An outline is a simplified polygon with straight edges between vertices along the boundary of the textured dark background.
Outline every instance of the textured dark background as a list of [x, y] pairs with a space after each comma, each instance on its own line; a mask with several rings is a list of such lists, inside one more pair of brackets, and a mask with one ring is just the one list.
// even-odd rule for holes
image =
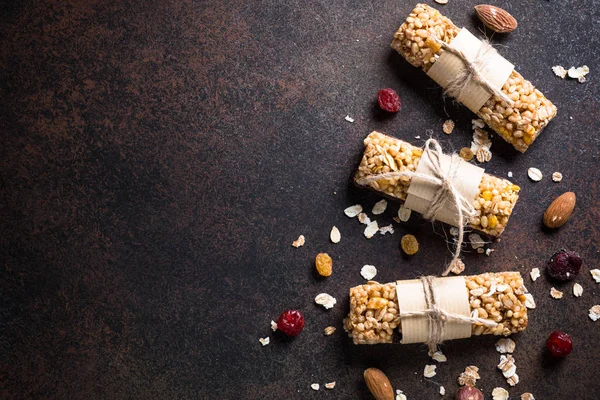
[[[431, 380], [422, 379], [423, 367], [429, 362], [424, 345], [358, 347], [350, 345], [340, 326], [348, 307], [347, 288], [364, 282], [358, 271], [364, 263], [379, 267], [378, 281], [387, 281], [438, 272], [450, 257], [442, 228], [414, 216], [391, 236], [364, 239], [361, 224], [344, 216], [342, 209], [359, 202], [369, 209], [379, 198], [348, 186], [349, 178], [361, 155], [363, 138], [374, 128], [419, 144], [429, 128], [448, 150], [469, 145], [471, 113], [443, 99], [437, 86], [388, 47], [394, 32], [415, 4], [407, 1], [176, 1], [172, 0], [0, 1], [0, 180], [0, 399], [269, 399], [370, 398], [361, 374], [369, 366], [381, 367], [409, 399], [436, 399], [439, 383], [453, 395], [457, 375], [469, 364], [480, 366], [480, 386], [489, 398], [492, 387], [507, 386], [498, 369], [494, 336], [449, 342], [443, 348], [449, 359]], [[498, 1], [520, 21], [516, 33], [492, 39], [519, 71], [557, 104], [560, 113], [526, 154], [518, 154], [499, 139], [494, 139], [493, 160], [484, 167], [501, 177], [511, 170], [523, 193], [505, 233], [491, 257], [466, 254], [467, 274], [517, 269], [526, 275], [532, 267], [542, 267], [553, 251], [563, 246], [581, 252], [586, 263], [577, 281], [585, 288], [582, 298], [573, 298], [570, 284], [556, 286], [566, 292], [560, 302], [549, 297], [550, 283], [545, 276], [528, 286], [538, 300], [527, 331], [517, 336], [516, 360], [522, 383], [510, 390], [512, 399], [529, 390], [539, 399], [594, 399], [600, 391], [600, 325], [587, 318], [587, 309], [599, 302], [599, 290], [587, 270], [599, 267], [600, 227], [598, 55], [600, 6], [596, 1]], [[555, 196], [570, 189], [578, 194], [575, 216], [559, 232], [544, 232], [540, 223], [543, 210]], [[292, 341], [271, 333], [269, 322], [291, 306], [304, 310], [306, 330]], [[563, 328], [573, 336], [575, 351], [560, 363], [545, 357], [543, 347], [549, 331]], [[475, 1], [452, 0], [439, 8], [457, 24], [475, 31], [481, 28], [471, 13]], [[378, 88], [394, 87], [403, 99], [403, 110], [390, 118], [379, 113], [374, 103]], [[558, 79], [550, 69], [554, 65], [590, 65], [587, 83]], [[326, 280], [315, 279], [313, 257], [321, 250], [334, 256], [334, 274]], [[410, 259], [402, 259], [398, 247], [400, 237], [409, 231], [419, 238], [422, 250]], [[338, 304], [328, 312], [312, 301], [321, 291], [337, 296]], [[543, 182], [531, 183], [525, 172], [532, 165], [545, 173]], [[441, 122], [450, 116], [458, 125], [451, 137], [441, 133]], [[334, 391], [311, 391], [309, 384], [338, 381]], [[332, 224], [341, 228], [342, 240], [337, 246], [327, 240]], [[398, 205], [390, 204], [379, 225], [390, 224]], [[562, 171], [565, 180], [557, 184], [549, 180], [552, 171]], [[307, 245], [297, 250], [290, 245], [302, 233]], [[321, 334], [327, 324], [339, 327], [331, 338]], [[257, 338], [269, 335], [273, 343], [263, 348]], [[352, 125], [344, 120], [346, 113], [357, 119]]]

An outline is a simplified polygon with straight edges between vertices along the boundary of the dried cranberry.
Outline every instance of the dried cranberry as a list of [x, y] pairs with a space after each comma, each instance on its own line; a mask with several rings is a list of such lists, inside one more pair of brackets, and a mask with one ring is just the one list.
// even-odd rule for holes
[[572, 280], [575, 276], [579, 274], [582, 264], [582, 259], [577, 253], [561, 249], [552, 255], [547, 266], [547, 271], [550, 277], [562, 281], [567, 281]]
[[289, 336], [297, 336], [302, 330], [304, 326], [304, 318], [299, 310], [285, 310], [279, 317], [277, 323], [277, 328], [284, 333]]
[[563, 357], [571, 353], [572, 349], [572, 341], [570, 337], [567, 333], [560, 331], [553, 331], [550, 335], [546, 343], [546, 346], [553, 356], [559, 357]]
[[378, 93], [378, 101], [379, 105], [383, 110], [394, 113], [399, 111], [401, 107], [400, 99], [397, 93], [391, 88], [381, 89]]

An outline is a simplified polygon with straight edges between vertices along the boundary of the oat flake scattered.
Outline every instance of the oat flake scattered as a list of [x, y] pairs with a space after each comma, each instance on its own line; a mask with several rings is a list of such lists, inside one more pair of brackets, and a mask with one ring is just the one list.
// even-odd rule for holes
[[268, 337], [264, 337], [266, 338], [259, 338], [259, 342], [264, 346], [268, 345], [270, 342], [270, 338]]
[[390, 225], [379, 228], [379, 232], [381, 235], [385, 235], [386, 233], [393, 234], [394, 234], [394, 229], [392, 225], [390, 223]]
[[479, 126], [479, 124], [475, 126], [475, 122], [480, 120], [473, 120], [473, 139], [470, 150], [476, 155], [477, 161], [482, 162], [486, 162], [491, 160], [492, 154], [490, 151], [492, 144], [491, 140], [489, 139], [488, 132], [480, 128], [484, 128]]
[[364, 231], [364, 236], [368, 239], [372, 238], [377, 232], [378, 232], [379, 228], [377, 221], [372, 221], [371, 223], [370, 221]]
[[469, 234], [469, 238], [471, 245], [473, 249], [476, 249], [484, 247], [485, 243], [485, 242], [480, 235], [476, 233], [471, 233], [473, 234]]
[[324, 334], [327, 336], [329, 336], [336, 332], [336, 328], [332, 326], [329, 326], [324, 329]]
[[435, 0], [435, 2], [439, 4], [444, 5], [448, 3], [448, 0]]
[[457, 275], [463, 272], [465, 268], [465, 265], [463, 261], [458, 259], [453, 263], [452, 267], [450, 271], [455, 274]]
[[575, 297], [579, 297], [581, 296], [583, 292], [583, 288], [580, 284], [576, 283], [575, 283], [573, 287], [573, 294]]
[[424, 369], [424, 377], [429, 378], [431, 378], [436, 375], [436, 373], [435, 371], [437, 367], [436, 365], [426, 365]]
[[532, 294], [530, 293], [525, 293], [524, 296], [525, 296], [525, 300], [524, 305], [529, 309], [534, 309], [536, 308], [536, 304]]
[[550, 293], [552, 298], [553, 297], [555, 299], [561, 299], [563, 296], [563, 292], [562, 292], [558, 290], [553, 287], [552, 286]]
[[552, 175], [552, 180], [557, 183], [562, 181], [563, 177], [563, 175], [559, 172], [554, 172]]
[[567, 73], [567, 71], [562, 66], [558, 65], [552, 67], [552, 71], [556, 74], [555, 75], [563, 79], [566, 77]]
[[513, 174], [510, 170], [507, 174], [508, 177], [511, 178], [513, 177]]
[[535, 400], [534, 395], [528, 392], [527, 393], [523, 393], [520, 397], [521, 400]]
[[439, 392], [441, 396], [444, 396], [446, 393], [445, 387], [444, 386], [440, 386]]
[[386, 210], [387, 206], [387, 201], [384, 199], [382, 199], [373, 206], [372, 213], [375, 215], [379, 215], [383, 213]]
[[511, 353], [515, 350], [516, 345], [514, 341], [512, 339], [508, 338], [503, 338], [498, 341], [495, 346], [497, 351], [502, 354]]
[[324, 385], [326, 389], [334, 389], [336, 385], [336, 381], [327, 383]]
[[371, 280], [376, 276], [377, 272], [377, 270], [375, 266], [371, 265], [364, 265], [361, 269], [360, 274], [361, 272], [362, 277], [367, 280]]
[[400, 390], [397, 390], [396, 393], [396, 399], [394, 400], [407, 400], [407, 398], [405, 394]]
[[490, 256], [493, 251], [496, 251], [493, 249], [489, 248], [485, 250], [485, 252], [486, 256]]
[[542, 180], [543, 176], [542, 172], [539, 169], [532, 167], [528, 169], [528, 175], [531, 180], [536, 182]]
[[600, 283], [600, 269], [591, 269], [590, 272], [592, 276], [596, 283]]
[[275, 321], [271, 320], [271, 327], [272, 331], [276, 331], [278, 328], [277, 323]]
[[533, 268], [530, 272], [530, 274], [532, 281], [536, 281], [540, 276], [540, 272], [539, 268]]
[[398, 216], [399, 220], [403, 222], [407, 222], [409, 219], [411, 215], [412, 210], [401, 205], [398, 211]]
[[292, 247], [293, 246], [297, 248], [303, 246], [305, 243], [305, 239], [304, 235], [300, 235], [297, 240], [292, 243]]
[[311, 383], [311, 388], [316, 391], [318, 391], [320, 387], [321, 386], [317, 383], [313, 383], [312, 385]]
[[354, 122], [354, 119], [348, 115], [345, 118], [346, 121], [352, 123]]
[[341, 239], [341, 234], [339, 230], [336, 226], [333, 226], [330, 233], [330, 240], [334, 243], [339, 243]]
[[444, 133], [447, 134], [451, 134], [453, 131], [455, 127], [455, 123], [453, 120], [449, 119], [444, 122], [442, 128]]
[[480, 379], [480, 375], [478, 373], [478, 367], [474, 366], [467, 366], [464, 372], [460, 374], [460, 375], [458, 379], [458, 383], [462, 386], [467, 385], [471, 386], [475, 386], [476, 384], [476, 380]]
[[360, 223], [367, 225], [369, 225], [371, 222], [370, 218], [364, 213], [362, 212], [358, 214], [358, 219]]
[[485, 126], [485, 122], [481, 119], [473, 119], [472, 122], [472, 127], [475, 128], [475, 127], [480, 128], [484, 128]]
[[515, 372], [515, 374], [508, 378], [507, 379], [507, 383], [512, 387], [519, 383], [519, 377]]
[[321, 293], [315, 297], [315, 303], [321, 305], [325, 308], [327, 309], [331, 309], [336, 303], [336, 299], [332, 296], [326, 293]]
[[570, 78], [577, 79], [581, 83], [585, 82], [585, 77], [589, 72], [589, 68], [585, 65], [581, 67], [571, 67], [567, 72], [567, 73]]
[[362, 207], [360, 204], [356, 204], [345, 209], [344, 211], [345, 215], [351, 218], [353, 218], [357, 216], [358, 214], [362, 212]]
[[432, 359], [439, 362], [445, 362], [447, 361], [447, 357], [441, 352], [443, 351], [435, 351], [431, 356]]
[[595, 305], [589, 309], [589, 318], [593, 320], [591, 321], [598, 321], [596, 320], [600, 319], [600, 305]]
[[509, 397], [509, 393], [507, 390], [503, 388], [498, 387], [492, 390], [492, 399], [495, 400], [507, 400]]

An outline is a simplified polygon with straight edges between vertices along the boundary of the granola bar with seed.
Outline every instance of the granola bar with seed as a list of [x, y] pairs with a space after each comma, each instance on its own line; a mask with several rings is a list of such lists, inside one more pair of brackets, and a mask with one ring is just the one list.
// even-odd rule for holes
[[[399, 171], [416, 171], [423, 152], [422, 148], [414, 146], [409, 143], [373, 130], [364, 140], [365, 148], [362, 159], [354, 177], [354, 181], [357, 186], [374, 190], [389, 198], [404, 202], [411, 182], [411, 177], [387, 178], [373, 181], [365, 185], [358, 184], [361, 179], [369, 176]], [[476, 214], [469, 222], [469, 226], [492, 237], [498, 237], [504, 230], [519, 196], [520, 187], [507, 180], [484, 173], [479, 186], [479, 192], [472, 202]]]
[[[499, 272], [465, 277], [465, 289], [468, 293], [471, 312], [475, 317], [493, 320], [499, 325], [495, 327], [487, 327], [478, 323], [472, 323], [471, 335], [486, 335], [490, 334], [507, 336], [525, 330], [528, 323], [528, 317], [527, 310], [524, 304], [525, 294], [516, 294], [523, 286], [523, 278], [519, 272]], [[350, 289], [350, 312], [344, 320], [344, 328], [355, 344], [399, 343], [401, 339], [401, 324], [395, 283], [380, 283], [371, 281], [366, 284], [357, 286]]]
[[[555, 117], [557, 110], [556, 106], [528, 81], [514, 69], [501, 89], [502, 93], [506, 95], [515, 103], [511, 106], [493, 94], [480, 109], [477, 114], [486, 124], [520, 152], [525, 152], [551, 120]], [[417, 4], [395, 34], [391, 47], [399, 53], [411, 64], [427, 72], [436, 61], [443, 50], [438, 42], [434, 40], [431, 36], [450, 44], [460, 31], [460, 28], [453, 24], [451, 20], [444, 16], [437, 10], [425, 4]]]

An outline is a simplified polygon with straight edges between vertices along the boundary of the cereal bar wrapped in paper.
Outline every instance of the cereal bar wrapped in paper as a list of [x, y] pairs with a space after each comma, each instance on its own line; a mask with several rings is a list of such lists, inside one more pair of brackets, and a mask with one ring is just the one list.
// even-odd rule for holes
[[[410, 176], [388, 177], [395, 172], [407, 172], [418, 173], [424, 152], [423, 148], [417, 147], [396, 138], [374, 131], [365, 138], [364, 142], [365, 148], [363, 156], [354, 178], [354, 182], [357, 186], [372, 189], [387, 197], [404, 202], [407, 207], [420, 212], [415, 206], [426, 207], [419, 193], [411, 198], [411, 184], [416, 179]], [[499, 236], [504, 230], [519, 196], [519, 187], [507, 180], [484, 173], [483, 170], [465, 162], [464, 164], [477, 168], [477, 172], [465, 175], [472, 180], [470, 185], [472, 190], [465, 192], [467, 199], [472, 205], [474, 212], [466, 221], [469, 227], [493, 237]], [[457, 226], [451, 215], [446, 219], [436, 218], [442, 221]]]
[[472, 335], [486, 335], [490, 334], [507, 336], [525, 330], [528, 323], [527, 309], [525, 303], [527, 290], [523, 284], [523, 278], [519, 272], [502, 272], [468, 276], [461, 276], [440, 278], [424, 277], [420, 279], [400, 281], [383, 284], [371, 281], [366, 284], [350, 288], [350, 311], [348, 317], [344, 319], [344, 328], [355, 344], [401, 343], [427, 343], [434, 346], [446, 340], [470, 337]]
[[[525, 152], [557, 112], [556, 106], [529, 82], [514, 70], [514, 66], [502, 57], [486, 42], [479, 41], [464, 28], [460, 29], [437, 10], [425, 4], [418, 4], [395, 34], [391, 46], [415, 67], [419, 67], [446, 90], [446, 92], [483, 119], [487, 125], [515, 147], [520, 152]], [[471, 69], [466, 68], [466, 61], [471, 63]], [[477, 77], [472, 71], [476, 70]]]

